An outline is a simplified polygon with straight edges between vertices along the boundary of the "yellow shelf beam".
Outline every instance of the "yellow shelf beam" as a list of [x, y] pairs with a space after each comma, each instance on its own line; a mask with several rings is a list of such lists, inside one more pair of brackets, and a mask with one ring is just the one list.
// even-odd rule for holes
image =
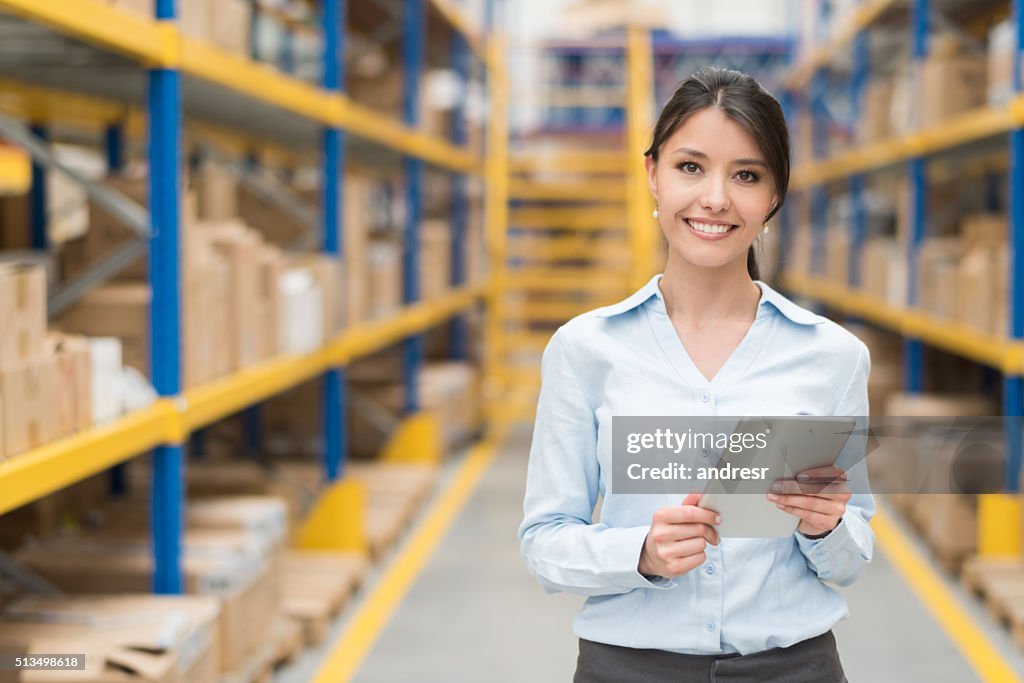
[[27, 192], [31, 185], [31, 162], [27, 154], [17, 148], [0, 145], [0, 194], [21, 194]]
[[599, 203], [624, 202], [626, 198], [626, 189], [624, 183], [620, 180], [561, 181], [555, 182], [545, 181], [511, 180], [509, 187], [509, 199], [528, 200], [563, 201], [582, 201]]
[[[477, 174], [483, 173], [481, 162], [467, 149], [407, 127], [383, 114], [353, 102], [347, 98], [286, 75], [269, 66], [251, 60], [202, 41], [181, 35], [175, 23], [144, 19], [95, 0], [0, 0], [0, 8], [100, 46], [132, 57], [145, 64], [180, 69], [185, 73], [324, 125], [336, 126], [386, 147], [449, 170]], [[96, 109], [92, 112], [108, 123], [114, 114], [112, 110]], [[52, 102], [47, 111], [60, 113], [62, 108]]]
[[147, 65], [173, 67], [177, 65], [177, 48], [174, 38], [177, 31], [172, 27], [128, 13], [100, 0], [0, 0], [0, 9], [28, 20], [49, 26], [66, 34], [121, 54]]
[[313, 378], [328, 369], [381, 349], [410, 334], [421, 332], [473, 305], [486, 292], [487, 284], [465, 287], [438, 301], [410, 306], [391, 320], [356, 326], [322, 349], [307, 355], [273, 359], [185, 392], [178, 398], [161, 399], [151, 406], [127, 415], [108, 425], [95, 427], [0, 462], [0, 515], [132, 458], [161, 444], [183, 442], [188, 433]]
[[517, 174], [536, 173], [540, 174], [557, 173], [574, 173], [594, 175], [603, 174], [625, 174], [627, 167], [625, 151], [596, 151], [574, 150], [570, 152], [517, 154], [509, 159], [510, 173]]
[[604, 207], [564, 208], [519, 208], [509, 210], [508, 223], [511, 228], [547, 230], [560, 229], [586, 231], [625, 230], [626, 225], [626, 212], [623, 208], [614, 206]]
[[842, 311], [865, 319], [907, 337], [918, 339], [929, 345], [1001, 370], [1009, 374], [1024, 374], [1024, 343], [983, 333], [957, 322], [937, 318], [921, 311], [889, 305], [872, 297], [821, 279], [786, 272], [782, 278], [783, 285], [794, 292]]
[[473, 52], [484, 62], [488, 62], [488, 55], [482, 38], [479, 31], [471, 27], [469, 19], [465, 15], [464, 10], [451, 0], [430, 0], [431, 4], [445, 19], [454, 30], [462, 35]]
[[827, 65], [844, 52], [858, 32], [866, 29], [876, 22], [887, 10], [896, 4], [895, 0], [868, 0], [855, 10], [850, 20], [844, 24], [842, 31], [825, 45], [814, 48], [803, 58], [783, 78], [784, 87], [795, 89], [806, 87], [816, 70]]
[[177, 408], [169, 400], [162, 400], [142, 410], [129, 414], [110, 424], [95, 427], [56, 441], [0, 463], [0, 515], [75, 483], [134, 457], [161, 444], [171, 442], [177, 432], [175, 425], [179, 418]]
[[511, 270], [508, 276], [508, 290], [523, 289], [568, 292], [574, 291], [583, 292], [597, 292], [614, 295], [627, 293], [629, 282], [629, 274], [625, 272], [597, 272], [591, 267], [560, 267], [556, 268], [534, 267]]
[[886, 167], [911, 158], [936, 153], [1009, 131], [1016, 126], [1024, 125], [1024, 101], [1019, 99], [1005, 107], [982, 107], [908, 136], [876, 143], [840, 154], [831, 158], [801, 166], [794, 171], [792, 185], [796, 190], [844, 178], [855, 174]]

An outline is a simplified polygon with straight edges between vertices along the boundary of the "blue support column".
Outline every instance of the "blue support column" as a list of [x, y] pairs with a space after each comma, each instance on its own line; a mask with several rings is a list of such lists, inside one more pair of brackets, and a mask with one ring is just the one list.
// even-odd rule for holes
[[[864, 193], [865, 179], [862, 174], [850, 176], [848, 183], [850, 202], [850, 245], [848, 257], [848, 284], [855, 289], [861, 285], [861, 257], [867, 230], [867, 218]], [[851, 105], [851, 121], [855, 123], [860, 121], [863, 107], [863, 99], [868, 80], [869, 52], [867, 32], [859, 31], [853, 40], [853, 70], [850, 95]]]
[[[918, 278], [918, 251], [926, 233], [927, 181], [925, 170], [925, 160], [920, 157], [909, 159], [907, 167], [911, 212], [911, 231], [907, 242], [908, 272], [908, 306], [916, 306], [918, 302], [917, 282]], [[911, 12], [912, 16], [911, 26], [912, 62], [917, 66], [916, 77], [920, 76], [920, 66], [927, 54], [929, 0], [913, 0]], [[920, 392], [924, 387], [924, 350], [922, 342], [917, 339], [905, 339], [904, 352], [905, 389], [910, 392]]]
[[107, 166], [108, 174], [113, 175], [120, 173], [123, 169], [125, 161], [125, 154], [124, 131], [123, 125], [119, 124], [111, 124], [106, 127], [105, 135]]
[[[181, 145], [182, 125], [180, 72], [172, 69], [154, 69], [149, 71], [148, 96], [149, 208], [155, 233], [149, 249], [149, 268], [152, 291], [150, 363], [154, 387], [160, 396], [176, 396], [181, 390], [180, 268], [179, 205], [181, 194]], [[184, 446], [176, 444], [158, 447], [154, 452], [151, 509], [153, 545], [155, 564], [153, 584], [154, 592], [170, 594], [182, 592], [181, 553], [184, 496], [183, 475]], [[156, 0], [156, 16], [157, 20], [172, 20], [175, 16], [174, 0]]]
[[[408, 305], [420, 300], [420, 274], [419, 270], [420, 230], [422, 207], [422, 193], [421, 182], [423, 171], [423, 161], [417, 158], [406, 157], [404, 161], [406, 220], [404, 234], [403, 273], [403, 302]], [[404, 121], [409, 127], [416, 128], [419, 123], [420, 77], [424, 62], [424, 48], [423, 33], [425, 25], [424, 0], [404, 0], [403, 28], [404, 106]], [[424, 361], [424, 347], [422, 335], [413, 335], [404, 341], [404, 361], [405, 411], [410, 413], [419, 409], [418, 390], [419, 373]]]
[[[828, 198], [826, 188], [822, 185], [815, 185], [810, 188], [811, 218], [811, 255], [810, 270], [812, 274], [823, 275], [825, 268], [825, 234], [828, 216]], [[819, 160], [827, 156], [828, 136], [822, 120], [820, 101], [824, 96], [827, 81], [825, 73], [820, 69], [815, 71], [810, 83], [808, 109], [812, 131], [812, 158]]]
[[[119, 124], [109, 124], [105, 130], [105, 146], [108, 175], [117, 175], [124, 169], [124, 137], [123, 126]], [[109, 470], [109, 489], [112, 496], [117, 497], [123, 496], [127, 489], [127, 478], [124, 464], [119, 464]]]
[[[1009, 205], [1009, 294], [1008, 327], [1011, 339], [1018, 340], [1024, 339], [1024, 130], [1017, 128], [1010, 132]], [[1019, 420], [1008, 420], [1007, 435], [1008, 457], [1006, 467], [1006, 490], [1011, 493], [1019, 493], [1024, 441]], [[1006, 375], [1004, 379], [1004, 414], [1008, 416], [1024, 416], [1024, 378], [1018, 375]], [[1018, 57], [1024, 50], [1024, 1], [1012, 0], [1012, 14], [1016, 28], [1016, 53]], [[1024, 84], [1024, 76], [1019, 58], [1013, 60], [1013, 79], [1015, 92], [1020, 93]]]
[[[47, 223], [48, 225], [47, 206], [46, 167], [33, 159], [31, 170], [30, 215], [30, 244], [33, 249], [44, 250], [48, 249]], [[32, 134], [41, 140], [45, 141], [49, 139], [48, 129], [40, 124], [35, 124], [31, 126]]]
[[[337, 129], [330, 128], [323, 130], [323, 184], [322, 191], [323, 221], [323, 251], [328, 254], [342, 256], [341, 236], [343, 228], [342, 216], [345, 132]], [[334, 481], [344, 475], [344, 457], [347, 451], [345, 424], [347, 393], [346, 372], [339, 368], [332, 368], [325, 373], [323, 385], [323, 411], [322, 420], [325, 449], [324, 456], [325, 476], [328, 481]], [[325, 0], [323, 4], [324, 61], [323, 82], [325, 89], [335, 91], [343, 89], [344, 75], [343, 45], [346, 5], [345, 0]]]
[[[451, 221], [451, 285], [456, 288], [465, 283], [467, 278], [466, 269], [468, 216], [467, 179], [464, 173], [455, 173], [452, 178]], [[470, 50], [465, 38], [458, 32], [454, 30], [452, 47], [454, 72], [465, 90], [452, 111], [451, 130], [451, 139], [456, 146], [464, 146], [467, 141], [467, 127], [465, 105], [470, 76]], [[458, 315], [450, 323], [450, 356], [454, 359], [465, 359], [468, 355], [468, 333], [466, 315]]]

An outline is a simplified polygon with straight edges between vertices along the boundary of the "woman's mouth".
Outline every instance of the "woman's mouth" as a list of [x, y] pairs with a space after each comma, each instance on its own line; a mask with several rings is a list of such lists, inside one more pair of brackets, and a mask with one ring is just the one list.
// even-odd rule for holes
[[709, 240], [716, 240], [725, 238], [734, 229], [738, 227], [737, 225], [725, 224], [713, 224], [705, 223], [691, 219], [684, 219], [692, 232], [702, 239]]

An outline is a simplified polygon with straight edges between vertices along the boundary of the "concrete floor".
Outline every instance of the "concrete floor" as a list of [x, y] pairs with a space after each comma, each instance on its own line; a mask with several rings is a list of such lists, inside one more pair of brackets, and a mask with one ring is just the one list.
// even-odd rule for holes
[[[449, 683], [570, 681], [575, 667], [576, 640], [571, 630], [571, 620], [583, 599], [574, 595], [546, 595], [526, 570], [520, 558], [516, 530], [519, 522], [530, 434], [529, 426], [514, 431], [393, 617], [378, 638], [354, 679], [358, 683], [440, 682]], [[925, 680], [935, 683], [969, 683], [980, 680], [954, 645], [878, 549], [874, 561], [857, 583], [846, 589], [852, 617], [834, 628], [844, 666], [851, 683], [902, 683]], [[992, 641], [1024, 680], [1024, 658], [1011, 644], [1004, 631], [994, 625], [976, 603], [949, 582], [966, 607], [991, 636]], [[297, 665], [277, 676], [277, 683], [309, 681], [330, 641], [318, 652], [307, 653]]]

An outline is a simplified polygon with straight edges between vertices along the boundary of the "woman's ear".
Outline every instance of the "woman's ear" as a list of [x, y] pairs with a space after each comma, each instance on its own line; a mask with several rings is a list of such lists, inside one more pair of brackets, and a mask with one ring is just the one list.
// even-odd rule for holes
[[657, 196], [656, 169], [656, 163], [651, 156], [645, 156], [645, 166], [648, 177], [650, 190], [656, 199]]

